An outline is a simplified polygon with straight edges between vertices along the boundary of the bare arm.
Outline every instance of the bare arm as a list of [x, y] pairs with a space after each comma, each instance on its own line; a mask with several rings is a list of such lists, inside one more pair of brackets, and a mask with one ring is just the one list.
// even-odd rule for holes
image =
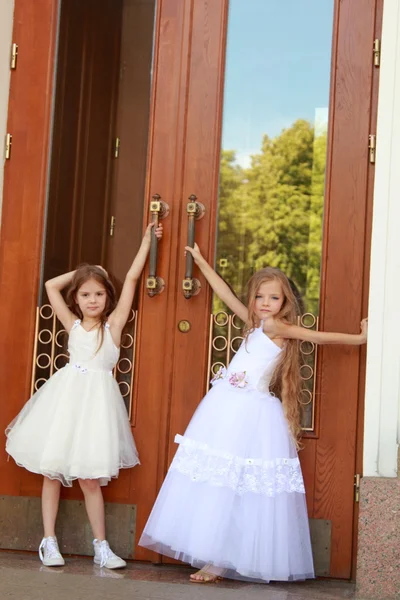
[[70, 284], [76, 271], [75, 270], [46, 281], [45, 286], [48, 298], [58, 318], [68, 333], [77, 317], [71, 311], [68, 307], [61, 293], [62, 290]]
[[207, 262], [202, 255], [197, 244], [195, 244], [194, 248], [186, 247], [185, 249], [192, 254], [195, 262], [214, 291], [221, 300], [243, 321], [246, 322], [248, 317], [248, 312], [247, 308], [233, 293], [229, 287]]
[[[150, 248], [151, 240], [151, 230], [154, 224], [150, 223], [147, 228], [140, 247], [126, 276], [120, 298], [116, 307], [108, 319], [113, 335], [114, 340], [118, 340], [125, 325], [129, 317], [137, 284], [145, 265]], [[155, 232], [158, 239], [162, 238], [162, 226], [160, 223]]]
[[329, 332], [323, 332], [311, 330], [306, 328], [293, 325], [288, 325], [281, 322], [275, 322], [275, 335], [287, 339], [295, 339], [312, 342], [319, 345], [328, 344], [359, 345], [365, 344], [367, 341], [367, 319], [363, 319], [361, 323], [361, 332], [358, 334], [352, 334]]

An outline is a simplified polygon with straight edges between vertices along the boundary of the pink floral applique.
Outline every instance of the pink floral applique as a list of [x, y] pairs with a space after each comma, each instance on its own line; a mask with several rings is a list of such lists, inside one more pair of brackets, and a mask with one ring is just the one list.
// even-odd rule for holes
[[241, 389], [245, 388], [248, 384], [248, 380], [246, 378], [246, 371], [242, 372], [234, 372], [227, 375], [227, 368], [222, 365], [214, 375], [211, 381], [211, 384], [214, 385], [219, 381], [227, 378], [230, 385], [237, 388]]
[[228, 380], [231, 386], [238, 388], [243, 388], [247, 386], [248, 382], [246, 378], [246, 371], [242, 372], [237, 372], [230, 374], [230, 375]]

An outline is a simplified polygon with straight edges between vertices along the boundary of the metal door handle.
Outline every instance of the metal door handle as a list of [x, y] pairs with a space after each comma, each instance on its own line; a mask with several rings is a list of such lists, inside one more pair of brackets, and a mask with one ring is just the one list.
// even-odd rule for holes
[[158, 240], [155, 234], [155, 230], [160, 220], [166, 218], [169, 213], [169, 207], [167, 203], [161, 199], [160, 194], [154, 194], [150, 203], [150, 210], [152, 222], [155, 224], [151, 232], [150, 260], [149, 271], [149, 275], [146, 281], [147, 294], [151, 297], [161, 293], [164, 289], [165, 283], [163, 279], [157, 275], [158, 242]]
[[[195, 239], [195, 221], [201, 219], [205, 213], [205, 208], [203, 204], [197, 201], [197, 197], [193, 194], [189, 197], [189, 201], [187, 205], [188, 227], [187, 246], [194, 247]], [[193, 256], [187, 251], [186, 258], [185, 278], [183, 279], [182, 286], [184, 296], [188, 299], [199, 293], [201, 286], [200, 281], [192, 277], [193, 273]]]

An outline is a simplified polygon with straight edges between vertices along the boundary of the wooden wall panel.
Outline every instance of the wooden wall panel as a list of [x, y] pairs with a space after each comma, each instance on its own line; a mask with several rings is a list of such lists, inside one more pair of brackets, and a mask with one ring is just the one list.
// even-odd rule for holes
[[[0, 384], [2, 392], [0, 406], [0, 429], [4, 430], [29, 397], [32, 349], [39, 280], [44, 211], [46, 195], [49, 136], [52, 102], [54, 57], [57, 26], [58, 2], [54, 0], [15, 0], [15, 7], [13, 40], [17, 41], [19, 46], [17, 71], [12, 72], [9, 105], [8, 130], [13, 136], [12, 159], [5, 164], [4, 189], [0, 246], [0, 296], [1, 300], [0, 323]], [[2, 494], [19, 494], [20, 471], [12, 461], [8, 462], [4, 450], [0, 455], [0, 489]]]

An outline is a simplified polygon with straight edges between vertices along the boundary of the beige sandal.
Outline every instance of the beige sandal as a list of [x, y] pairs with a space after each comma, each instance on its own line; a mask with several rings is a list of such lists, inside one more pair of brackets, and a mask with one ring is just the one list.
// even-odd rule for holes
[[[195, 583], [203, 584], [214, 583], [218, 583], [218, 582], [223, 580], [223, 577], [220, 575], [214, 575], [208, 572], [207, 572], [205, 568], [198, 571], [194, 574], [190, 575], [190, 582]], [[202, 579], [196, 579], [195, 576], [198, 576], [201, 575]]]

